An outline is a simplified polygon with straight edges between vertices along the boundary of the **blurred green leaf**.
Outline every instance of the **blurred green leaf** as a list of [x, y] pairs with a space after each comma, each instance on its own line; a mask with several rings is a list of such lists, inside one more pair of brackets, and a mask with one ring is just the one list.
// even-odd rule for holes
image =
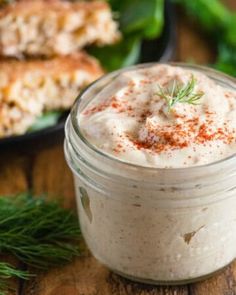
[[104, 68], [108, 71], [112, 71], [117, 69], [135, 64], [138, 60], [140, 55], [141, 44], [141, 40], [139, 38], [135, 37], [127, 37], [127, 38], [116, 44], [111, 46], [100, 47], [93, 47], [89, 49], [89, 53], [93, 55], [100, 60], [100, 61]]
[[218, 56], [214, 67], [218, 69], [231, 75], [236, 76], [236, 13], [231, 11], [219, 0], [196, 0], [192, 1], [186, 0], [174, 0], [174, 1], [183, 5], [189, 14], [197, 19], [202, 27], [208, 31], [211, 37], [216, 41], [218, 48]]
[[58, 121], [58, 120], [62, 113], [62, 111], [53, 111], [45, 113], [42, 116], [38, 117], [34, 124], [29, 128], [28, 132], [33, 132], [49, 127], [54, 126]]
[[222, 71], [226, 73], [231, 75], [236, 76], [236, 55], [235, 48], [228, 46], [225, 44], [223, 43], [219, 45], [218, 51], [218, 55], [217, 60], [215, 66], [217, 69]]
[[124, 1], [118, 0], [108, 0], [117, 19], [123, 36], [122, 40], [118, 43], [112, 46], [96, 47], [89, 48], [89, 52], [97, 58], [98, 58], [103, 66], [108, 71], [112, 71], [127, 66], [135, 64], [138, 60], [140, 55], [141, 43], [143, 39], [149, 39], [158, 37], [162, 31], [164, 23], [164, 0], [128, 0]]
[[235, 53], [236, 51], [236, 13], [234, 12], [235, 13], [231, 13], [231, 16], [230, 14], [229, 19], [225, 30], [225, 34], [222, 35], [224, 36], [218, 36], [219, 38], [223, 37], [225, 39], [225, 43], [226, 42], [235, 48]]
[[163, 27], [164, 19], [164, 15], [163, 11], [164, 9], [164, 5], [163, 0], [148, 0], [150, 1], [142, 0], [131, 0], [129, 1], [123, 1], [126, 3], [122, 7], [120, 14], [120, 24], [122, 32], [126, 34], [135, 33], [141, 37], [148, 38], [154, 38], [160, 35]]
[[184, 6], [190, 14], [198, 19], [201, 25], [205, 28], [209, 30], [214, 30], [217, 28], [221, 28], [225, 26], [228, 22], [230, 17], [230, 11], [218, 0], [192, 0], [194, 1], [188, 0], [176, 0], [174, 1]]

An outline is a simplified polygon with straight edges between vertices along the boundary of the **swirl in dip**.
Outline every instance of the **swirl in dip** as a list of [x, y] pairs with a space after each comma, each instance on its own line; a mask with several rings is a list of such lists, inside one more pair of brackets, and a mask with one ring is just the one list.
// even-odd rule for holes
[[96, 258], [111, 269], [125, 276], [140, 281], [155, 283], [183, 283], [202, 278], [229, 264], [236, 256], [236, 167], [234, 154], [236, 150], [236, 98], [235, 85], [233, 81], [219, 73], [198, 67], [161, 65], [144, 65], [105, 76], [87, 89], [77, 102], [68, 121], [66, 131], [65, 154], [74, 175], [80, 223], [83, 234], [90, 249]]
[[[143, 166], [148, 166], [160, 168], [167, 168], [186, 167], [207, 164], [227, 157], [236, 152], [236, 93], [222, 87], [202, 73], [192, 71], [177, 67], [166, 65], [159, 65], [148, 68], [122, 73], [103, 89], [78, 118], [80, 127], [88, 141], [104, 152], [121, 160]], [[169, 110], [166, 100], [160, 96], [159, 88], [166, 88], [174, 81], [185, 86], [193, 75], [195, 80], [194, 93], [203, 93], [197, 104], [177, 103]]]

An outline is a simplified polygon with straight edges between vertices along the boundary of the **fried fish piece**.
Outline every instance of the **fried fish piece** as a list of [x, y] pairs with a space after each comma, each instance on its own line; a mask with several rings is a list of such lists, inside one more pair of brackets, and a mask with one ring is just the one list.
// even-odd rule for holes
[[7, 60], [0, 61], [0, 127], [0, 136], [15, 134], [23, 134], [31, 126], [33, 121], [45, 111], [50, 110], [66, 109], [70, 108], [79, 92], [83, 88], [95, 80], [103, 74], [103, 71], [96, 59], [83, 52], [80, 52], [72, 55], [57, 57], [47, 60], [29, 60], [24, 62], [16, 60], [5, 61]]
[[117, 24], [112, 18], [112, 13], [108, 4], [102, 1], [86, 2], [73, 2], [57, 0], [23, 0], [4, 6], [0, 11], [0, 54], [4, 56], [19, 56], [23, 55], [34, 56], [42, 56], [65, 55], [70, 54], [90, 44], [103, 45], [115, 43], [120, 37]]
[[0, 138], [1, 138], [13, 135], [18, 135], [22, 134], [26, 132], [30, 126], [32, 126], [36, 119], [35, 115], [32, 114], [28, 112], [25, 112], [18, 107], [17, 105], [0, 102]]

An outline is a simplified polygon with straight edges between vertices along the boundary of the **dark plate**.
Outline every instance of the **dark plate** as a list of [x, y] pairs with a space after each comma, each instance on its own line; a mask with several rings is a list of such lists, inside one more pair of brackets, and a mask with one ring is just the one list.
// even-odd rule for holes
[[[176, 45], [176, 24], [174, 10], [173, 6], [169, 0], [165, 0], [165, 24], [163, 32], [161, 36], [157, 39], [149, 41], [144, 41], [142, 45], [142, 52], [141, 57], [139, 62], [144, 63], [144, 62], [161, 61], [163, 62], [170, 61], [174, 56]], [[64, 127], [68, 112], [65, 112], [60, 118], [57, 124], [51, 127], [43, 129], [42, 130], [18, 136], [13, 136], [6, 138], [0, 139], [0, 149], [3, 150], [10, 149], [25, 150], [37, 148], [41, 146], [47, 146], [53, 143], [57, 142], [61, 142], [64, 137]]]

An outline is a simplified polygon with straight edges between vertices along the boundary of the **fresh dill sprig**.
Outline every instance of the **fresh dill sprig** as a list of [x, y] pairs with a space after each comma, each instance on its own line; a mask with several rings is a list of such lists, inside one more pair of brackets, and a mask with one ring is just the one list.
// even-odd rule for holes
[[15, 268], [9, 264], [5, 262], [0, 262], [0, 278], [3, 279], [9, 279], [13, 277], [24, 279], [28, 279], [33, 276], [31, 275], [25, 271], [19, 270]]
[[74, 255], [79, 255], [78, 243], [71, 243], [78, 241], [81, 235], [76, 216], [71, 212], [62, 208], [55, 202], [46, 202], [44, 198], [34, 198], [29, 194], [25, 194], [14, 198], [8, 197], [0, 198], [0, 252], [12, 254], [18, 258], [22, 262], [37, 268], [47, 269], [48, 267], [70, 261]]
[[[12, 255], [25, 264], [42, 270], [71, 261], [74, 256], [80, 256], [79, 243], [81, 234], [76, 216], [71, 211], [61, 208], [57, 202], [47, 202], [44, 197], [35, 198], [30, 194], [26, 193], [15, 197], [0, 197], [0, 253]], [[8, 278], [12, 277], [18, 277], [24, 279], [28, 278], [28, 274], [19, 270], [8, 264], [0, 264], [0, 286], [3, 289]]]
[[196, 86], [196, 81], [193, 75], [192, 75], [190, 80], [184, 85], [178, 81], [174, 79], [168, 86], [164, 88], [159, 86], [159, 92], [156, 94], [166, 100], [168, 106], [168, 110], [169, 110], [177, 103], [186, 103], [194, 105], [198, 105], [200, 98], [205, 94], [201, 91], [197, 92], [194, 92], [195, 84]]
[[8, 287], [7, 280], [12, 278], [16, 278], [26, 280], [30, 279], [32, 276], [27, 271], [19, 270], [9, 264], [5, 262], [0, 262], [0, 295], [5, 295], [5, 292]]

